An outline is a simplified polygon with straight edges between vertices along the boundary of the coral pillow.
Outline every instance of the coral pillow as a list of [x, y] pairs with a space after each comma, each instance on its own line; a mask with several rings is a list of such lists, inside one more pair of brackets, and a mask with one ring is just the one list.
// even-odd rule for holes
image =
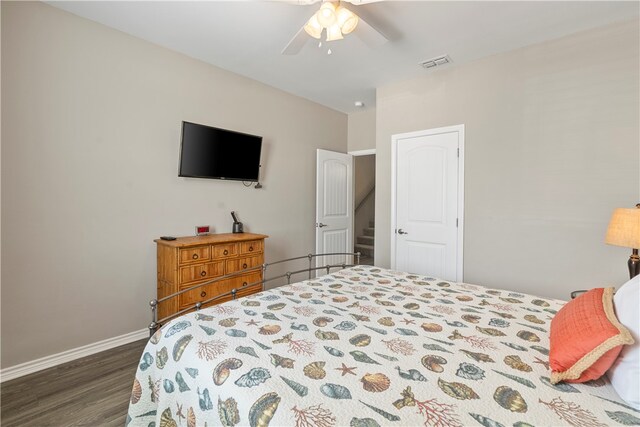
[[551, 323], [549, 360], [551, 369], [551, 383], [555, 384], [561, 381], [570, 382], [584, 382], [601, 377], [612, 365], [625, 344], [632, 344], [634, 340], [628, 330], [617, 320], [613, 306], [613, 294], [614, 288], [595, 288], [570, 301], [556, 314]]

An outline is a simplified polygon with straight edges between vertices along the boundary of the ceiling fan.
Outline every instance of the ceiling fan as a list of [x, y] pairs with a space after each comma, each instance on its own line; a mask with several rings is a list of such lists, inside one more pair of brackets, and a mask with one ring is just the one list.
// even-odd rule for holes
[[[322, 46], [323, 34], [326, 42], [339, 40], [357, 29], [355, 34], [368, 45], [374, 47], [384, 43], [388, 40], [386, 36], [363, 19], [361, 11], [357, 14], [343, 6], [341, 1], [323, 0], [298, 0], [291, 3], [302, 5], [308, 5], [322, 1], [320, 9], [311, 16], [284, 48], [281, 53], [285, 55], [296, 55], [311, 37], [320, 40], [319, 46]], [[382, 0], [343, 0], [354, 5], [359, 5], [376, 2]], [[331, 55], [331, 48], [326, 52]]]

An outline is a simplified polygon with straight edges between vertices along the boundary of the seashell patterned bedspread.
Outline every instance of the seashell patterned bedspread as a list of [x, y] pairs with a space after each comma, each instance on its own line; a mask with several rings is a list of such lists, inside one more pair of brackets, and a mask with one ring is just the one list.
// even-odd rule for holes
[[361, 265], [319, 278], [275, 289], [185, 315], [165, 325], [149, 341], [142, 356], [133, 386], [127, 425], [149, 427], [234, 425], [315, 427], [342, 426], [489, 426], [566, 425], [581, 426], [640, 425], [640, 413], [622, 402], [605, 378], [586, 384], [550, 384], [548, 364], [548, 331], [551, 318], [564, 302], [473, 285], [450, 283], [426, 277]]

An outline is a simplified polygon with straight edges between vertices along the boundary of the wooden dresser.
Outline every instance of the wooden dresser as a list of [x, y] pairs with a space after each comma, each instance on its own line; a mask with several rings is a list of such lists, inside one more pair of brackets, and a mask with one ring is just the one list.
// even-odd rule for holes
[[[181, 237], [173, 241], [155, 240], [157, 247], [157, 298], [159, 299], [189, 287], [244, 269], [258, 266], [264, 263], [264, 240], [268, 235], [245, 233], [229, 234]], [[260, 284], [248, 286], [262, 279], [262, 271], [258, 271], [215, 282], [182, 294], [158, 305], [158, 320], [185, 308], [193, 307], [196, 303], [230, 291], [234, 288], [238, 290], [237, 297], [245, 296], [262, 291]], [[230, 295], [215, 301], [215, 304], [233, 299]]]

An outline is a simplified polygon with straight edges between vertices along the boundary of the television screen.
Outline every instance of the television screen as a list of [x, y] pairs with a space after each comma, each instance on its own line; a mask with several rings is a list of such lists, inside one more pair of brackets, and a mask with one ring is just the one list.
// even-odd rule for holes
[[191, 177], [251, 181], [258, 181], [259, 177], [260, 158], [262, 137], [197, 124], [183, 121], [179, 177]]

